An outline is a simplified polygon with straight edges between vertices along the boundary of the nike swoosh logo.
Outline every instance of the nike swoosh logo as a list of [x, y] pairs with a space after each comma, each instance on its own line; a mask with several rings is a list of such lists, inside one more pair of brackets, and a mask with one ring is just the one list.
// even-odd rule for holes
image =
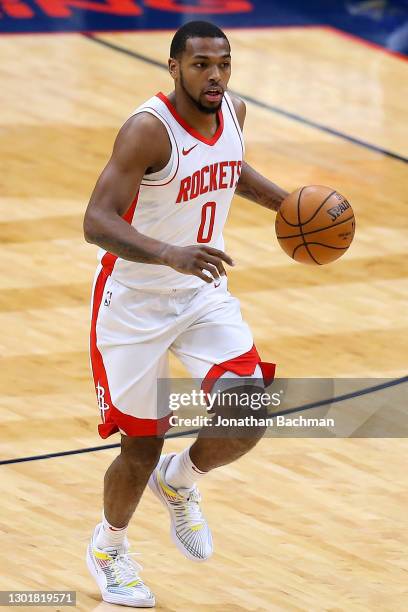
[[192, 150], [198, 146], [198, 144], [197, 144], [190, 148], [191, 149], [186, 150], [183, 148], [182, 152], [184, 156], [187, 156]]

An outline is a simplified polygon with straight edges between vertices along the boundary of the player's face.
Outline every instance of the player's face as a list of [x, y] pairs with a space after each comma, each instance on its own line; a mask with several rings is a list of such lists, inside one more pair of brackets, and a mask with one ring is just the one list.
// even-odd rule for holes
[[224, 38], [193, 38], [186, 41], [186, 48], [179, 61], [175, 76], [176, 83], [200, 111], [208, 114], [217, 112], [221, 106], [223, 97], [231, 75], [231, 59], [229, 43]]

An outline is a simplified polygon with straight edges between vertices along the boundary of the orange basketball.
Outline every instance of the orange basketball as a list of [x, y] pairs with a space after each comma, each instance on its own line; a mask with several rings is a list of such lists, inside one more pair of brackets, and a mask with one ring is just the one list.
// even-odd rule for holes
[[312, 185], [303, 187], [288, 195], [283, 201], [277, 215], [275, 225], [276, 234], [281, 247], [290, 257], [299, 262], [314, 265], [321, 265], [329, 263], [341, 257], [348, 249], [353, 239], [355, 230], [355, 220], [353, 211], [349, 202], [335, 190], [329, 187]]

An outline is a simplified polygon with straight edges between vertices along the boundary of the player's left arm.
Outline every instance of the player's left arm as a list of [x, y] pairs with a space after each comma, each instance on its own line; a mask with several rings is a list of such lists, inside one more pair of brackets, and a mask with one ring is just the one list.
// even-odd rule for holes
[[[243, 161], [241, 175], [236, 190], [238, 195], [272, 210], [278, 210], [282, 201], [289, 193], [253, 169], [247, 162]], [[246, 113], [246, 106], [242, 99], [236, 96], [230, 95], [242, 131], [244, 125]]]

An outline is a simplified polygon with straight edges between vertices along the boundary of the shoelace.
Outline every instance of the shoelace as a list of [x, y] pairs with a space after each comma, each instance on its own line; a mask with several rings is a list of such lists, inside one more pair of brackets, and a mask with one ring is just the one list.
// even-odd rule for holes
[[139, 579], [138, 572], [144, 568], [131, 557], [136, 556], [140, 556], [140, 553], [132, 553], [124, 552], [126, 553], [121, 553], [112, 557], [110, 564], [111, 569], [118, 580], [120, 586], [125, 586], [129, 583]]
[[201, 496], [196, 486], [192, 489], [178, 489], [177, 492], [179, 496], [183, 498], [182, 500], [176, 500], [171, 503], [175, 511], [177, 518], [186, 518], [191, 525], [203, 524], [205, 522], [202, 516], [199, 504], [201, 501]]

